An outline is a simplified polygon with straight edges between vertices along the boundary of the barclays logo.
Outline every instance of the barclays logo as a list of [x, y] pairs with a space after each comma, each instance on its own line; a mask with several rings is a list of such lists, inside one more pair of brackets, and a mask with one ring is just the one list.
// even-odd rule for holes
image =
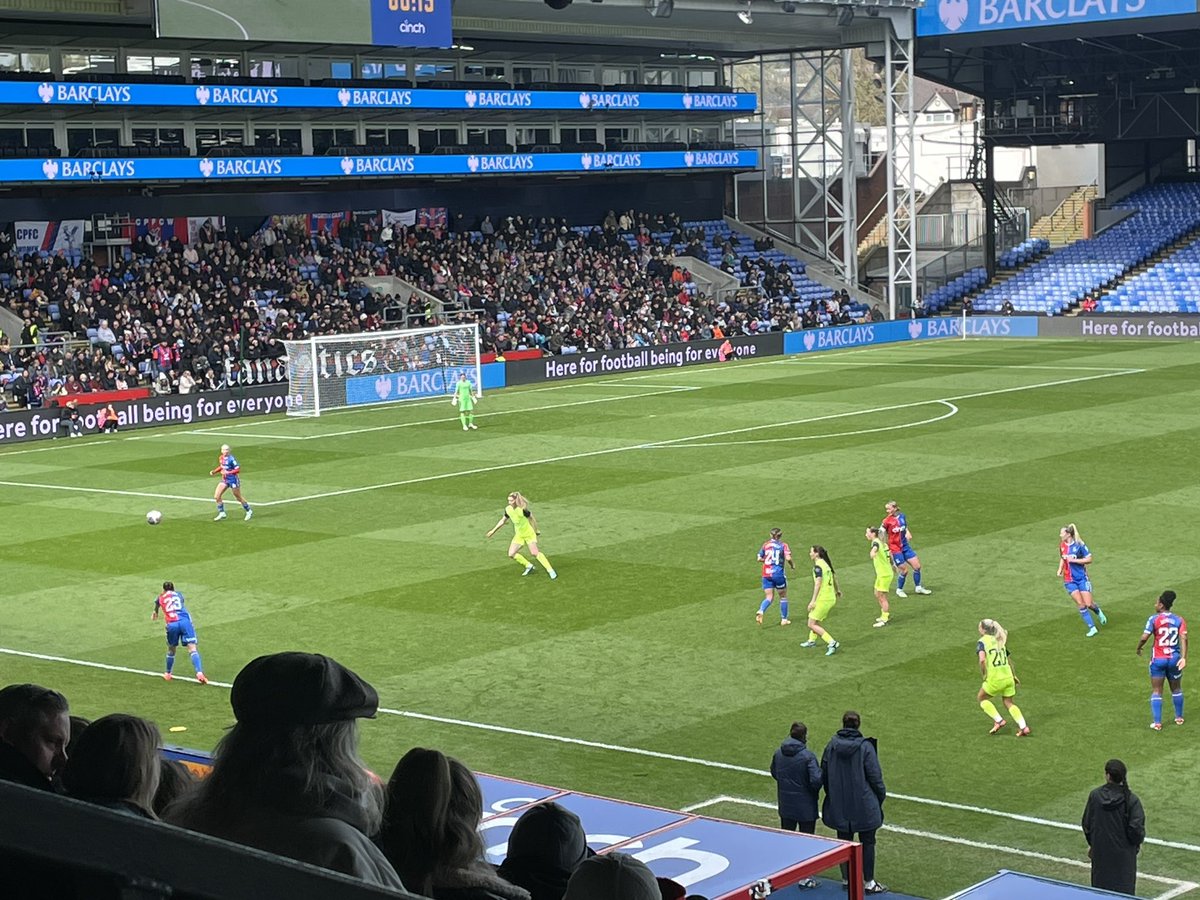
[[200, 85], [195, 90], [195, 97], [199, 105], [203, 106], [207, 105], [211, 97], [211, 91], [206, 85]]
[[43, 103], [51, 103], [54, 97], [54, 88], [51, 84], [43, 82], [38, 86], [37, 90], [39, 97]]
[[954, 32], [959, 30], [966, 21], [969, 11], [968, 0], [939, 0], [938, 12], [942, 23], [949, 31]]
[[915, 340], [919, 339], [922, 335], [923, 330], [921, 321], [914, 320], [909, 323], [908, 332], [911, 339]]
[[42, 164], [41, 168], [44, 175], [48, 180], [52, 180], [58, 177], [59, 171], [59, 164], [56, 160], [50, 159], [46, 159]]

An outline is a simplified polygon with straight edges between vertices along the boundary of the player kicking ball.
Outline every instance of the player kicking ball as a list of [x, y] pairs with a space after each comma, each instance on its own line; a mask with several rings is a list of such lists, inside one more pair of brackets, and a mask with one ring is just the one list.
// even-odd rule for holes
[[460, 372], [455, 388], [455, 395], [451, 403], [458, 408], [463, 431], [472, 430], [477, 430], [474, 420], [475, 416], [473, 410], [475, 402], [481, 399], [481, 395], [474, 390], [465, 372]]

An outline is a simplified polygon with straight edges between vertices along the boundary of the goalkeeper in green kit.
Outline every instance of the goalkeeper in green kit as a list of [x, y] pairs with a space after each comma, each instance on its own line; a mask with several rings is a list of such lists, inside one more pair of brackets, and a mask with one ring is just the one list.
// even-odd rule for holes
[[475, 402], [480, 399], [480, 395], [474, 390], [465, 372], [460, 372], [455, 389], [455, 395], [451, 403], [459, 409], [459, 417], [464, 431], [477, 429], [474, 420], [475, 416], [473, 410]]

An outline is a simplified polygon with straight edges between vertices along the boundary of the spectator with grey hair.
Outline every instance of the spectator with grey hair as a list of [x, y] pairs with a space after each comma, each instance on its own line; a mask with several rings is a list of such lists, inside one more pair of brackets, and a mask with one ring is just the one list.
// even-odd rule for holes
[[166, 817], [173, 824], [394, 888], [404, 888], [394, 869], [370, 838], [378, 832], [382, 817], [383, 792], [358, 755], [358, 719], [374, 717], [379, 703], [375, 689], [348, 668], [325, 656], [298, 652], [284, 652], [255, 658], [235, 677], [230, 697], [236, 722], [216, 747], [211, 774]]
[[59, 692], [34, 684], [12, 684], [0, 690], [0, 779], [35, 788], [55, 791], [54, 777], [67, 762], [66, 748], [71, 734], [68, 700]]

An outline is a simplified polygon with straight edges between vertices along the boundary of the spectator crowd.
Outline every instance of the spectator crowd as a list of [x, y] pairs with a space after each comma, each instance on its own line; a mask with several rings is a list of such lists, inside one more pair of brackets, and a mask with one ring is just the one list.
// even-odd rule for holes
[[[847, 293], [801, 303], [795, 300], [791, 266], [741, 254], [737, 235], [711, 238], [722, 252], [721, 268], [738, 278], [744, 288], [719, 298], [707, 296], [672, 258], [681, 247], [684, 256], [706, 257], [704, 229], [686, 226], [677, 216], [625, 212], [589, 229], [571, 229], [565, 220], [510, 217], [467, 224], [460, 216], [454, 229], [377, 226], [366, 220], [343, 224], [336, 238], [327, 231], [310, 234], [305, 217], [272, 221], [250, 236], [205, 223], [193, 243], [143, 236], [128, 257], [103, 265], [85, 257], [74, 265], [64, 253], [19, 255], [9, 238], [0, 244], [0, 303], [22, 319], [20, 334], [0, 334], [0, 382], [17, 406], [42, 406], [54, 397], [145, 386], [160, 394], [216, 389], [246, 378], [252, 367], [258, 381], [282, 378], [283, 341], [318, 335], [437, 324], [448, 320], [479, 322], [485, 353], [534, 348], [552, 354], [620, 348], [853, 322]], [[421, 289], [406, 301], [369, 291], [363, 279], [394, 275]]]

